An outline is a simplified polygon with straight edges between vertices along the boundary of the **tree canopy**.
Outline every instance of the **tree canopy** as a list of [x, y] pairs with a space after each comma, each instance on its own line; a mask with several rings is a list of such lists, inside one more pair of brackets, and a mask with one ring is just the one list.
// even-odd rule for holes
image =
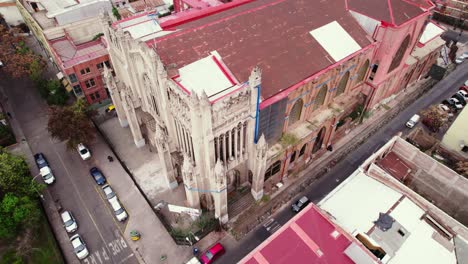
[[30, 65], [36, 61], [36, 62], [40, 67], [44, 67], [45, 64], [41, 57], [37, 55], [30, 51], [25, 42], [23, 38], [14, 32], [1, 25], [0, 26], [0, 60], [4, 65], [4, 71], [9, 75], [14, 78], [18, 78], [31, 75], [31, 69]]
[[67, 147], [71, 149], [75, 148], [78, 143], [91, 143], [95, 138], [95, 129], [93, 124], [90, 119], [96, 114], [96, 111], [89, 108], [86, 102], [82, 99], [78, 99], [72, 106], [61, 107], [55, 106], [50, 107], [49, 111], [48, 130], [51, 136], [62, 141], [67, 141]]
[[427, 109], [422, 112], [423, 118], [422, 122], [433, 132], [438, 132], [441, 127], [446, 123], [447, 114], [441, 110], [435, 105], [432, 105]]
[[44, 187], [42, 185], [32, 181], [28, 167], [23, 157], [12, 154], [0, 148], [0, 197], [6, 193], [13, 193], [20, 196], [36, 196], [36, 190], [39, 191]]

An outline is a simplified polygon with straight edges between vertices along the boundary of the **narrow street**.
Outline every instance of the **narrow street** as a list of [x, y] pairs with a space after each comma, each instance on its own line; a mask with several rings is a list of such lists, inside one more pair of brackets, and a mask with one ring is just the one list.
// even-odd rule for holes
[[[443, 100], [452, 96], [468, 78], [468, 63], [467, 62], [458, 66], [456, 70], [438, 83], [429, 91], [402, 111], [390, 122], [384, 126], [371, 137], [366, 142], [350, 153], [326, 174], [313, 184], [304, 192], [297, 194], [296, 199], [305, 195], [315, 203], [319, 202], [323, 198], [331, 191], [342, 182], [354, 171], [374, 152], [400, 131], [405, 135], [409, 133], [410, 129], [406, 128], [405, 123], [415, 114], [433, 104], [439, 103]], [[220, 263], [236, 263], [265, 240], [273, 233], [272, 230], [278, 230], [277, 225], [283, 225], [294, 216], [289, 206], [286, 206], [251, 232], [239, 242], [235, 248], [227, 248], [226, 253], [217, 261]], [[272, 229], [272, 223], [276, 226]]]
[[[0, 90], [3, 90], [8, 99], [9, 105], [13, 108], [12, 115], [20, 124], [26, 139], [30, 146], [33, 153], [43, 152], [50, 164], [57, 181], [45, 190], [66, 210], [71, 211], [78, 223], [79, 227], [76, 233], [80, 234], [87, 245], [90, 255], [81, 262], [88, 264], [95, 263], [103, 264], [108, 263], [138, 263], [136, 258], [123, 236], [127, 222], [121, 223], [116, 220], [109, 204], [103, 197], [101, 187], [96, 184], [89, 173], [90, 167], [98, 166], [109, 179], [113, 179], [106, 172], [108, 147], [98, 138], [95, 144], [89, 146], [93, 154], [92, 158], [86, 161], [82, 161], [76, 150], [67, 150], [64, 143], [54, 141], [49, 135], [47, 128], [47, 106], [40, 96], [37, 90], [27, 78], [12, 80], [0, 72]], [[73, 252], [70, 241], [59, 241], [67, 263], [79, 263]]]

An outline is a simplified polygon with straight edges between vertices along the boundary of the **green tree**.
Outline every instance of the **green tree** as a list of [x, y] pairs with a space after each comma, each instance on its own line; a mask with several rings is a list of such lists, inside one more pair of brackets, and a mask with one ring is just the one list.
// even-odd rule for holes
[[15, 195], [32, 197], [37, 196], [37, 191], [43, 190], [44, 186], [32, 180], [28, 167], [23, 157], [16, 155], [10, 153], [3, 149], [0, 149], [0, 197], [5, 193], [14, 193]]
[[93, 141], [95, 137], [95, 132], [94, 126], [90, 119], [91, 118], [96, 115], [96, 111], [89, 108], [87, 103], [82, 99], [78, 99], [72, 106], [62, 107], [54, 106], [50, 107], [49, 111], [48, 130], [51, 136], [62, 141], [67, 141], [67, 147], [71, 149], [75, 148], [78, 143], [89, 143]]
[[0, 205], [0, 238], [7, 238], [14, 237], [21, 228], [34, 228], [37, 224], [40, 218], [40, 211], [36, 200], [32, 200], [29, 196], [18, 196], [12, 193], [7, 193], [3, 198]]
[[48, 92], [47, 103], [50, 105], [65, 105], [66, 102], [68, 98], [68, 94], [67, 94], [59, 80], [48, 80], [46, 83], [46, 88]]
[[446, 123], [447, 113], [443, 112], [435, 105], [433, 105], [428, 108], [422, 112], [423, 119], [422, 120], [423, 124], [424, 124], [433, 132], [438, 132], [441, 127]]
[[113, 14], [116, 19], [119, 20], [121, 19], [121, 16], [118, 10], [115, 6], [113, 6], [112, 11]]

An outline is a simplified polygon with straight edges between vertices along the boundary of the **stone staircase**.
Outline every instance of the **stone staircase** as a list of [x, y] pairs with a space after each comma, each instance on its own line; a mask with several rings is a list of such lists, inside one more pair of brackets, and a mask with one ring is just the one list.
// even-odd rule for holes
[[228, 214], [230, 221], [234, 220], [239, 214], [248, 208], [255, 202], [255, 200], [249, 191], [246, 192], [233, 198], [228, 202]]

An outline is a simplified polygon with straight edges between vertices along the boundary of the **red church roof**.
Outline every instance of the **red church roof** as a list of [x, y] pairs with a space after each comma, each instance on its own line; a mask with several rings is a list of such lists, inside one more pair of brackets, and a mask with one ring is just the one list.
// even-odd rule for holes
[[[171, 77], [177, 75], [177, 70], [186, 65], [210, 55], [211, 51], [217, 51], [227, 67], [240, 82], [247, 81], [252, 69], [257, 65], [262, 69], [262, 97], [266, 99], [298, 83], [312, 75], [336, 63], [327, 52], [309, 32], [334, 21], [338, 22], [343, 29], [363, 48], [371, 44], [365, 32], [345, 8], [345, 3], [341, 0], [314, 1], [294, 0], [256, 0], [213, 15], [175, 26], [179, 31], [160, 38], [147, 41], [148, 45], [156, 44], [157, 51], [168, 70]], [[163, 30], [169, 29], [162, 23]]]
[[300, 264], [304, 263], [313, 264], [333, 264], [337, 263], [342, 264], [351, 264], [355, 263], [344, 251], [354, 243], [353, 248], [361, 248], [363, 254], [368, 255], [370, 259], [376, 260], [374, 256], [366, 249], [355, 242], [353, 238], [327, 218], [315, 205], [311, 204], [255, 249], [238, 263], [245, 264], [276, 264], [291, 263]]

